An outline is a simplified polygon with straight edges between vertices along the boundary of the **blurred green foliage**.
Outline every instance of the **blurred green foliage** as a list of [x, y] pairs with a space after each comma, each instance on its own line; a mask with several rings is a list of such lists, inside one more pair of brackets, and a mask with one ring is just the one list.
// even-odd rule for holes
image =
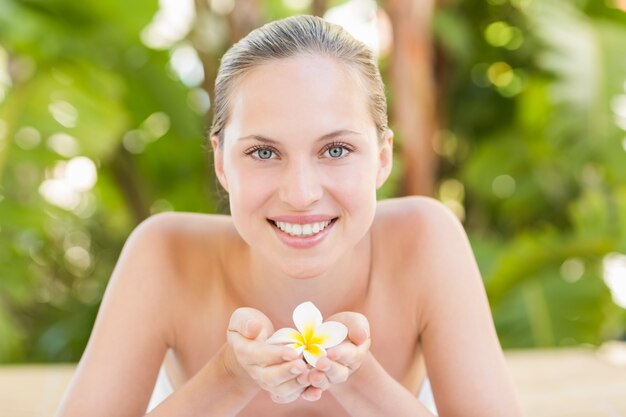
[[[137, 223], [153, 213], [170, 210], [212, 213], [225, 210], [202, 142], [208, 118], [210, 84], [174, 68], [173, 60], [195, 48], [204, 64], [205, 79], [210, 79], [227, 44], [229, 18], [205, 9], [188, 37], [166, 48], [148, 48], [141, 39], [159, 7], [156, 1], [131, 3], [120, 0], [93, 0], [88, 7], [70, 0], [0, 0], [0, 362], [77, 361], [84, 348], [103, 292], [126, 237]], [[626, 84], [626, 14], [606, 1], [512, 0], [450, 0], [438, 10], [432, 26], [438, 48], [437, 71], [443, 114], [435, 148], [440, 157], [438, 196], [463, 218], [482, 270], [501, 341], [505, 347], [551, 346], [596, 343], [622, 335], [626, 321], [624, 310], [616, 305], [602, 279], [602, 261], [609, 252], [626, 253]], [[266, 21], [296, 13], [281, 1], [264, 1], [259, 20]], [[67, 178], [71, 169], [81, 180], [68, 189]], [[394, 196], [395, 179], [380, 194]], [[94, 167], [98, 177], [95, 184], [88, 182]]]
[[[442, 156], [440, 197], [444, 199], [455, 180], [462, 184], [467, 228], [483, 274], [501, 341], [506, 347], [551, 346], [595, 343], [624, 334], [624, 310], [615, 305], [603, 281], [603, 260], [608, 252], [626, 253], [626, 55], [623, 51], [626, 34], [626, 13], [607, 2], [544, 0], [490, 0], [486, 1], [453, 1], [440, 11], [435, 20], [436, 35], [450, 61], [446, 63], [444, 132], [440, 135], [438, 147]], [[626, 281], [623, 269], [621, 280]]]

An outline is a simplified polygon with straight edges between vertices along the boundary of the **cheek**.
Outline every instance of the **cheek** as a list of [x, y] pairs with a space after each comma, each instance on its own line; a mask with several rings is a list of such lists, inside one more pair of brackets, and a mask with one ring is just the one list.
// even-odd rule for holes
[[376, 192], [377, 163], [375, 159], [372, 155], [367, 156], [362, 155], [345, 165], [333, 167], [328, 170], [328, 175], [331, 182], [336, 187], [340, 187], [345, 189], [352, 194], [363, 193]]
[[374, 165], [371, 160], [364, 159], [358, 163], [347, 165], [343, 167], [336, 167], [327, 171], [327, 175], [325, 181], [327, 186], [325, 187], [335, 200], [340, 201], [342, 206], [349, 212], [356, 213], [368, 217], [375, 211], [376, 201], [376, 171], [373, 167]]
[[228, 177], [229, 187], [229, 197], [231, 208], [231, 214], [235, 216], [239, 215], [245, 217], [241, 220], [249, 219], [251, 212], [257, 211], [262, 204], [272, 195], [274, 185], [277, 181], [262, 170], [251, 169], [243, 164], [231, 164], [226, 171]]

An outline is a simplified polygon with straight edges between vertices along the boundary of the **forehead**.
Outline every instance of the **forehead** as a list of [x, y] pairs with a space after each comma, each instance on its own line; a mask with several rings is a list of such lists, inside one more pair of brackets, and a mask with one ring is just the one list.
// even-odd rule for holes
[[254, 68], [239, 80], [232, 94], [229, 120], [226, 126], [226, 136], [253, 134], [273, 135], [277, 137], [292, 136], [295, 131], [316, 137], [337, 129], [350, 129], [364, 131], [376, 128], [369, 112], [367, 93], [353, 70], [334, 59], [318, 55], [301, 55], [294, 57], [271, 61]]

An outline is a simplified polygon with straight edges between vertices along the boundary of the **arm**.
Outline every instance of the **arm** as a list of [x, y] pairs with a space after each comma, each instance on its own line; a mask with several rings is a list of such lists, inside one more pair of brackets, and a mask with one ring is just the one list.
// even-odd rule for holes
[[426, 277], [423, 302], [421, 338], [425, 361], [439, 413], [443, 416], [484, 417], [508, 416], [515, 417], [522, 415], [504, 357], [496, 333], [482, 280], [468, 240], [461, 224], [446, 207], [432, 199], [414, 199], [416, 204], [414, 226], [420, 230], [427, 242], [419, 246], [419, 250], [424, 252], [422, 258], [430, 260], [421, 273]]
[[[157, 215], [142, 223], [131, 235], [126, 243], [109, 283], [88, 344], [58, 413], [57, 417], [144, 416], [164, 354], [173, 339], [172, 315], [168, 308], [175, 290], [177, 272], [172, 257], [173, 248], [168, 243], [168, 231], [173, 223], [169, 215]], [[199, 373], [152, 412], [153, 416], [167, 415], [186, 416], [208, 415], [213, 416], [234, 416], [258, 391], [243, 383], [228, 369], [229, 351], [224, 347]]]
[[[420, 301], [422, 309], [420, 331], [425, 360], [440, 416], [521, 417], [521, 412], [496, 334], [481, 278], [467, 238], [460, 223], [444, 206], [432, 199], [420, 198], [408, 198], [402, 224], [421, 232], [414, 249], [421, 252], [419, 258], [424, 264], [419, 268], [420, 282], [425, 283], [416, 293], [424, 294]], [[346, 344], [333, 349], [345, 349], [335, 361], [329, 349], [328, 359], [318, 361], [317, 369], [309, 377], [313, 386], [329, 390], [351, 415], [360, 417], [385, 415], [425, 417], [432, 415], [415, 397], [387, 373], [368, 350], [365, 357]], [[348, 372], [354, 363], [362, 365], [354, 372]], [[351, 329], [358, 323], [343, 322]], [[360, 343], [351, 337], [353, 341], [358, 349]], [[367, 323], [361, 323], [362, 328], [367, 329]], [[320, 378], [321, 370], [327, 377]]]
[[330, 317], [334, 320], [344, 323], [349, 329], [348, 340], [328, 351], [328, 356], [319, 360], [315, 369], [310, 372], [308, 377], [312, 385], [301, 397], [310, 400], [318, 399], [321, 392], [307, 392], [315, 389], [322, 391], [328, 390], [351, 416], [366, 417], [388, 416], [429, 417], [433, 416], [418, 399], [390, 375], [380, 364], [369, 350], [370, 342], [369, 324], [367, 318], [361, 314], [352, 312], [343, 312]]
[[220, 417], [235, 416], [249, 403], [261, 389], [254, 384], [245, 384], [236, 374], [231, 371], [231, 366], [236, 366], [232, 351], [226, 343], [215, 356], [197, 374], [146, 416], [155, 417], [195, 417], [199, 415]]
[[307, 385], [299, 383], [296, 378], [307, 367], [292, 348], [269, 345], [264, 342], [273, 331], [270, 320], [257, 310], [250, 308], [239, 308], [233, 313], [228, 327], [227, 336], [228, 341], [201, 371], [148, 415], [152, 417], [186, 416], [193, 417], [200, 415], [215, 416], [235, 416], [263, 389], [268, 392], [273, 400], [278, 403], [287, 403], [296, 400]]
[[329, 391], [351, 416], [366, 417], [391, 416], [404, 417], [434, 417], [419, 400], [396, 380], [387, 373], [369, 351], [366, 357], [358, 371], [353, 374], [345, 383], [330, 386]]

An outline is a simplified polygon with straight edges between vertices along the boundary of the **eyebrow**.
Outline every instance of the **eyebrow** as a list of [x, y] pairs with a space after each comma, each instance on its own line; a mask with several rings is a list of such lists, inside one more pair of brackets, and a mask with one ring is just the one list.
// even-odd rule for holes
[[[359, 135], [359, 133], [351, 130], [345, 129], [334, 131], [324, 135], [318, 138], [317, 141], [318, 142], [335, 138], [336, 137], [346, 135]], [[273, 139], [260, 135], [252, 134], [254, 135], [250, 135], [244, 136], [239, 138], [238, 141], [251, 140], [256, 140], [265, 143], [273, 144], [277, 144], [280, 142]]]

